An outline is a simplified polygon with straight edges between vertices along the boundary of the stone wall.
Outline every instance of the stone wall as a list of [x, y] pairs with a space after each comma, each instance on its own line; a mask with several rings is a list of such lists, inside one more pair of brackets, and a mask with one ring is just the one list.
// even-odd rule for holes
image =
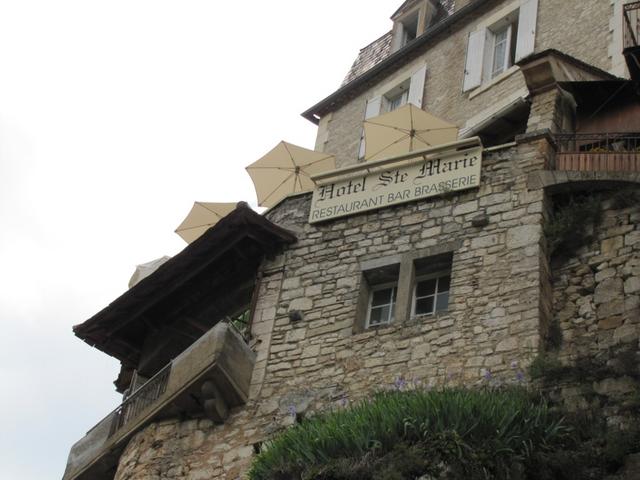
[[[543, 164], [546, 141], [537, 140], [483, 154], [482, 187], [313, 225], [307, 223], [311, 196], [303, 195], [287, 199], [267, 214], [271, 220], [296, 232], [299, 241], [263, 266], [259, 299], [254, 317], [252, 346], [258, 352], [248, 404], [233, 411], [224, 425], [215, 425], [207, 420], [170, 420], [152, 425], [134, 436], [121, 458], [116, 479], [235, 479], [248, 469], [254, 449], [274, 432], [294, 422], [296, 417], [350, 402], [398, 382], [417, 382], [430, 385], [483, 383], [489, 378], [513, 382], [522, 380], [518, 375], [538, 352], [541, 311], [540, 284], [544, 281], [545, 263], [541, 241], [544, 202], [542, 190], [530, 191], [526, 185], [528, 174]], [[392, 262], [404, 255], [429, 255], [444, 249], [452, 252], [449, 310], [430, 316], [411, 317], [385, 326], [363, 330], [355, 328], [364, 266], [383, 260]], [[293, 309], [302, 313], [302, 320], [292, 321], [288, 315]]]
[[[370, 88], [331, 113], [330, 119], [320, 124], [316, 147], [336, 156], [338, 165], [342, 166], [357, 162], [361, 131], [367, 99], [372, 98], [382, 85], [406, 79], [410, 73], [426, 63], [427, 71], [423, 108], [436, 115], [465, 129], [494, 114], [496, 105], [528, 94], [523, 76], [517, 67], [510, 70], [510, 74], [503, 76], [469, 92], [462, 92], [468, 34], [500, 9], [512, 4], [513, 0], [505, 0], [501, 2], [488, 2], [489, 7], [479, 10], [429, 43], [429, 47], [404, 66], [372, 81]], [[564, 0], [539, 0], [535, 52], [553, 48], [557, 49], [606, 71], [612, 68], [612, 60], [608, 50], [612, 40], [610, 25], [614, 10], [610, 2], [605, 0], [568, 1]]]
[[[632, 418], [637, 418], [640, 413], [640, 379], [638, 339], [640, 332], [640, 205], [637, 196], [609, 191], [604, 193], [602, 222], [597, 226], [587, 225], [585, 233], [594, 239], [570, 257], [553, 261], [553, 278], [554, 320], [560, 328], [548, 349], [550, 358], [557, 358], [562, 366], [549, 362], [549, 376], [543, 377], [559, 397], [564, 399], [570, 408], [577, 411], [593, 410], [607, 419], [608, 423], [628, 427]], [[629, 200], [633, 204], [626, 206], [619, 204]]]

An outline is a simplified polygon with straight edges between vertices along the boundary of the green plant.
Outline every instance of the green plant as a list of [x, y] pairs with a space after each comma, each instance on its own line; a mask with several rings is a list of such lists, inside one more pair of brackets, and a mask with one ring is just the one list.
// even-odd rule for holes
[[520, 386], [500, 389], [450, 389], [426, 391], [420, 390], [382, 392], [349, 408], [316, 415], [287, 430], [269, 442], [255, 460], [249, 473], [250, 480], [283, 479], [355, 479], [398, 480], [414, 478], [426, 473], [435, 475], [446, 470], [450, 478], [484, 479], [488, 478], [511, 479], [516, 471], [529, 472], [536, 452], [548, 452], [570, 441], [570, 431], [547, 403]]
[[557, 380], [563, 376], [566, 370], [566, 369], [557, 358], [555, 355], [550, 354], [547, 352], [540, 352], [534, 359], [529, 366], [529, 374], [532, 379]]
[[557, 254], [571, 254], [590, 240], [586, 232], [588, 226], [596, 226], [600, 223], [602, 212], [600, 196], [595, 194], [570, 195], [564, 202], [560, 201], [545, 226], [545, 233], [550, 255]]

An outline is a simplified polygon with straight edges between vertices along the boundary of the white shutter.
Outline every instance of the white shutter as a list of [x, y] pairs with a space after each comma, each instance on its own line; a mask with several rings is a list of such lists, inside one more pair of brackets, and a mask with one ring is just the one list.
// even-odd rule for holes
[[380, 114], [382, 97], [378, 96], [371, 99], [367, 101], [365, 112], [365, 120], [371, 118]]
[[534, 52], [536, 27], [538, 6], [538, 0], [525, 0], [521, 6], [519, 12], [517, 39], [515, 57], [516, 62]]
[[481, 82], [482, 78], [488, 80], [492, 78], [492, 72], [495, 40], [495, 36], [491, 30], [487, 29], [485, 31], [485, 39], [483, 53], [482, 67]]
[[478, 86], [482, 83], [483, 53], [485, 45], [486, 29], [472, 32], [469, 35], [466, 57], [466, 63], [464, 75], [463, 91], [467, 91]]
[[412, 74], [411, 78], [408, 98], [408, 102], [412, 104], [421, 109], [423, 105], [423, 99], [425, 82], [426, 74], [426, 65], [417, 71]]
[[[365, 120], [376, 116], [380, 114], [381, 109], [382, 97], [378, 96], [371, 99], [367, 101], [364, 118]], [[360, 159], [364, 157], [365, 153], [365, 148], [364, 129], [362, 129], [361, 134], [359, 149], [358, 158]]]

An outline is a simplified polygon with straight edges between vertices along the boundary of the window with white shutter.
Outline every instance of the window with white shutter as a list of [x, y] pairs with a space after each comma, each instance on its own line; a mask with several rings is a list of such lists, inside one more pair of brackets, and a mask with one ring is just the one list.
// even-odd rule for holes
[[[392, 86], [383, 87], [384, 94], [375, 97], [367, 101], [364, 118], [366, 120], [375, 116], [392, 111], [408, 103], [410, 103], [421, 109], [423, 104], [426, 75], [426, 65], [424, 65], [412, 73], [410, 77]], [[361, 133], [358, 157], [361, 160], [365, 154], [365, 149], [364, 128]]]
[[534, 52], [538, 4], [538, 0], [523, 0], [515, 5], [512, 10], [504, 12], [504, 17], [497, 19], [493, 16], [490, 24], [481, 25], [474, 31], [469, 34], [466, 57], [463, 87], [463, 91], [468, 91], [488, 82], [505, 72], [516, 62]]

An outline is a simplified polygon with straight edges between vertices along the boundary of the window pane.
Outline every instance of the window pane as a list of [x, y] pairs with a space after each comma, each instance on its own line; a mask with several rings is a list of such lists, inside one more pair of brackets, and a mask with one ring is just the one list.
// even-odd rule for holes
[[417, 284], [416, 295], [418, 297], [426, 296], [427, 295], [431, 295], [435, 293], [436, 279], [430, 279], [422, 281]]
[[388, 288], [379, 290], [373, 292], [372, 299], [372, 306], [377, 306], [390, 304], [391, 300], [392, 288]]
[[438, 281], [438, 292], [445, 292], [450, 290], [450, 276], [446, 276], [440, 277]]
[[422, 314], [429, 314], [433, 313], [434, 297], [434, 296], [417, 299], [416, 301], [415, 314], [419, 315]]
[[494, 76], [500, 73], [505, 69], [507, 45], [508, 28], [496, 33], [494, 39], [494, 50], [492, 70], [492, 75]]
[[406, 90], [394, 97], [388, 99], [389, 104], [388, 105], [388, 111], [392, 111], [402, 106], [407, 103], [408, 97], [408, 90]]
[[437, 294], [436, 311], [443, 311], [447, 310], [448, 306], [448, 302], [449, 294], [448, 292]]
[[376, 325], [388, 323], [390, 321], [390, 317], [391, 307], [389, 306], [384, 306], [380, 307], [371, 308], [371, 312], [369, 324], [372, 325]]

